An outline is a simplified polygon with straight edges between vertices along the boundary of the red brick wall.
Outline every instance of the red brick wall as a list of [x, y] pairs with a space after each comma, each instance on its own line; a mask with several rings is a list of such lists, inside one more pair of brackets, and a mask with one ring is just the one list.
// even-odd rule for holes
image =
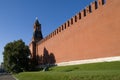
[[[68, 21], [53, 32], [41, 41], [42, 42], [37, 43], [37, 46], [36, 51], [39, 56], [42, 55], [43, 55], [43, 51], [45, 47], [47, 49], [49, 53], [53, 53], [55, 57], [57, 63], [67, 61], [80, 60], [85, 59], [89, 59], [105, 57], [118, 56], [120, 56], [120, 0], [106, 0], [106, 1], [105, 5], [102, 5], [100, 1], [102, 0], [98, 0], [98, 9], [95, 10], [95, 2], [91, 3], [92, 11], [92, 13], [89, 13], [89, 9], [90, 8], [86, 7], [86, 16], [84, 16], [84, 11], [81, 11], [80, 13], [76, 14], [77, 20], [75, 20], [75, 16], [70, 19], [68, 23]], [[81, 14], [81, 19], [78, 18], [80, 17], [79, 15]], [[73, 24], [70, 23], [72, 23], [71, 21], [73, 20]], [[68, 25], [69, 22], [69, 27]], [[62, 30], [63, 29], [65, 30]]]

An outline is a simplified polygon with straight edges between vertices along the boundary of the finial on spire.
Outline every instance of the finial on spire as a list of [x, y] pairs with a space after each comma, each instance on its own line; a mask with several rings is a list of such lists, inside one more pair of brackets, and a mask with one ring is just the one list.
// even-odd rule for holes
[[36, 17], [36, 20], [38, 20], [38, 17]]
[[38, 22], [38, 18], [37, 16], [34, 24], [36, 25], [40, 25], [39, 20]]

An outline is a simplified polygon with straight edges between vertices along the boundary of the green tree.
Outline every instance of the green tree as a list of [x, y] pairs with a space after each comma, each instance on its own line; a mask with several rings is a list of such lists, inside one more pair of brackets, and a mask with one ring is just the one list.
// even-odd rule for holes
[[4, 55], [4, 66], [5, 70], [7, 70], [9, 72], [15, 72], [16, 73], [29, 70], [29, 68], [30, 58], [29, 60], [30, 52], [29, 47], [26, 45], [25, 44], [21, 39], [20, 40], [14, 41], [7, 44], [6, 45], [4, 48], [3, 57]]

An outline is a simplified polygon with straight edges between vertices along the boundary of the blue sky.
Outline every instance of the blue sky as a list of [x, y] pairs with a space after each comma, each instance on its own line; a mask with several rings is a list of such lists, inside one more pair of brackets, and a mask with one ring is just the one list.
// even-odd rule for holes
[[33, 29], [33, 25], [35, 21], [35, 20], [37, 16], [39, 21], [42, 25], [42, 32], [44, 37], [46, 36], [69, 19], [77, 13], [87, 5], [94, 0], [0, 0], [0, 64], [3, 60], [3, 57], [2, 52], [4, 51], [4, 47], [7, 43], [16, 40], [21, 39], [27, 44], [25, 45], [29, 45], [30, 42], [32, 37]]

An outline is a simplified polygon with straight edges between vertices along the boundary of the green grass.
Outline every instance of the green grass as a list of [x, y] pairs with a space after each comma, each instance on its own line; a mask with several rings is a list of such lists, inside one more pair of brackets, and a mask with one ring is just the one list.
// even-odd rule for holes
[[20, 73], [16, 75], [15, 76], [20, 80], [120, 80], [120, 62], [105, 62], [103, 63], [84, 64], [80, 65], [69, 66], [53, 67], [48, 70], [50, 71], [42, 72], [44, 71], [32, 72], [26, 72]]

